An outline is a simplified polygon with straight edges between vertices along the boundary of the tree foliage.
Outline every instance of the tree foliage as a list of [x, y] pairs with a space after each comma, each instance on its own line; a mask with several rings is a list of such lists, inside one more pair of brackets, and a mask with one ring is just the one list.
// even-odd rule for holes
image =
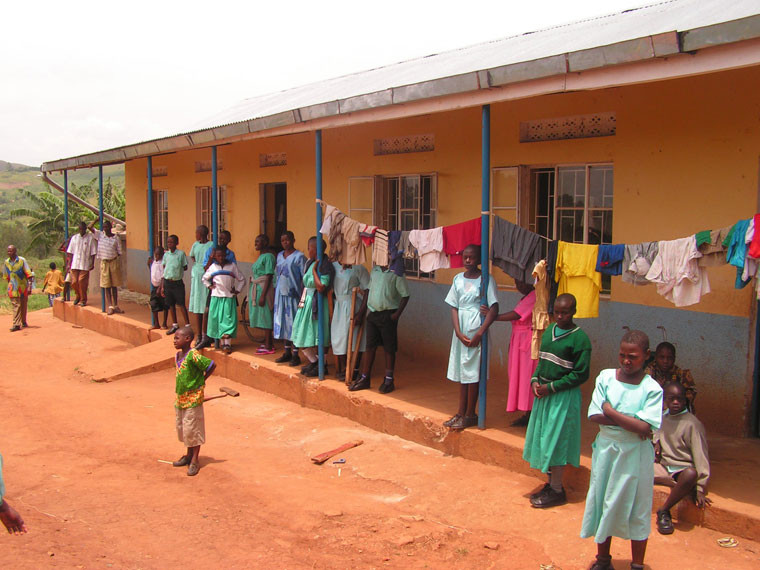
[[[32, 205], [10, 211], [11, 218], [25, 218], [29, 220], [27, 226], [30, 239], [27, 248], [36, 250], [45, 255], [56, 248], [64, 239], [64, 202], [62, 193], [48, 191], [34, 192], [24, 189], [19, 190]], [[112, 184], [110, 178], [104, 182], [104, 211], [119, 219], [124, 219], [125, 205], [124, 189], [118, 185]], [[69, 235], [76, 233], [79, 221], [91, 222], [97, 220], [97, 214], [69, 199]], [[71, 184], [71, 193], [94, 205], [98, 204], [98, 191], [97, 178], [93, 178], [90, 183], [78, 186]]]

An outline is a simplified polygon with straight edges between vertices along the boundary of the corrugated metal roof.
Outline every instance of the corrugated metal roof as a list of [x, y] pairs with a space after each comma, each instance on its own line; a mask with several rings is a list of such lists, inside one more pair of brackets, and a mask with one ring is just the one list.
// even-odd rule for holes
[[[247, 99], [223, 111], [194, 124], [181, 134], [43, 164], [43, 171], [122, 161], [137, 157], [201, 145], [228, 137], [260, 131], [311, 119], [506, 84], [542, 77], [673, 54], [760, 36], [760, 0], [672, 0], [648, 6], [479, 44]], [[712, 28], [728, 22], [725, 31], [716, 33]], [[667, 33], [660, 41], [652, 38]], [[711, 33], [698, 33], [706, 27]]]
[[275, 114], [292, 109], [339, 100], [402, 86], [569, 53], [673, 31], [688, 30], [743, 18], [760, 13], [760, 1], [752, 0], [673, 0], [641, 8], [496, 40], [306, 85], [283, 91], [249, 98], [192, 126], [191, 131], [204, 129]]

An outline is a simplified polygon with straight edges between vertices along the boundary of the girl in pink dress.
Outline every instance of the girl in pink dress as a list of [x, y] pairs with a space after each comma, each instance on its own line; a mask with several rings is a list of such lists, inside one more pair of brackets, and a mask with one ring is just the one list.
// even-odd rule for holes
[[537, 365], [537, 360], [531, 359], [532, 313], [536, 298], [533, 286], [524, 282], [516, 280], [516, 288], [523, 296], [514, 309], [497, 317], [495, 321], [511, 321], [512, 327], [508, 355], [508, 373], [509, 381], [506, 412], [522, 411], [526, 413], [511, 424], [514, 426], [526, 426], [529, 419], [534, 397], [531, 388], [531, 378]]

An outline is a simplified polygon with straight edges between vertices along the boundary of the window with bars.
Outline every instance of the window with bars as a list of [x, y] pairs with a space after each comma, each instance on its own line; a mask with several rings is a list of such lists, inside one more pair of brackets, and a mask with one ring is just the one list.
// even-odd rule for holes
[[[196, 221], [198, 225], [206, 225], [212, 232], [212, 191], [211, 186], [198, 186], [196, 189]], [[227, 189], [225, 185], [220, 185], [218, 188], [218, 225], [219, 231], [229, 229], [228, 224], [228, 202]]]
[[168, 190], [153, 190], [153, 231], [154, 247], [160, 245], [165, 248], [167, 247], [168, 231]]
[[[437, 206], [436, 176], [432, 174], [419, 174], [415, 175], [389, 176], [380, 177], [375, 187], [374, 225], [390, 231], [394, 230], [407, 231], [417, 229], [430, 229], [435, 227]], [[424, 273], [419, 271], [419, 263], [417, 259], [405, 260], [407, 275], [423, 278], [433, 277], [431, 273]]]
[[[555, 239], [573, 243], [596, 244], [612, 244], [612, 238], [614, 177], [612, 164], [587, 164], [537, 168], [531, 168], [529, 173], [530, 189], [529, 229], [549, 239]], [[609, 276], [602, 275], [602, 292], [609, 292], [611, 280]]]

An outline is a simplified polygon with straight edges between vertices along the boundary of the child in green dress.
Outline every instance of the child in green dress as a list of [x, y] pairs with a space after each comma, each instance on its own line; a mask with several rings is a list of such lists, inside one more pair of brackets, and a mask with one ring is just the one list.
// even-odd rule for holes
[[555, 323], [549, 326], [542, 338], [539, 356], [539, 362], [531, 380], [531, 385], [535, 398], [527, 429], [523, 457], [531, 466], [549, 475], [549, 481], [541, 490], [530, 497], [531, 505], [536, 508], [545, 508], [561, 505], [567, 502], [562, 480], [565, 465], [579, 466], [580, 456], [581, 384], [589, 378], [591, 347], [589, 337], [572, 321], [576, 310], [576, 298], [568, 293], [557, 296], [554, 306]]
[[[317, 262], [317, 246], [316, 237], [311, 237], [308, 242], [308, 254], [309, 258], [303, 278], [304, 289], [293, 323], [292, 341], [295, 347], [301, 350], [309, 362], [301, 369], [301, 373], [308, 377], [318, 377], [318, 362], [317, 349], [319, 328], [318, 323], [317, 294], [326, 297], [334, 278], [334, 268], [324, 253], [321, 262]], [[325, 302], [322, 327], [322, 346], [330, 346], [330, 332], [329, 313]], [[327, 247], [323, 239], [322, 244], [323, 253]]]
[[631, 541], [632, 569], [643, 570], [647, 540], [650, 533], [655, 453], [651, 440], [652, 432], [660, 427], [662, 416], [662, 387], [644, 371], [644, 365], [649, 355], [649, 340], [645, 332], [633, 330], [626, 333], [621, 340], [619, 352], [620, 368], [602, 370], [597, 378], [588, 413], [589, 419], [599, 425], [599, 432], [593, 444], [591, 476], [586, 502], [581, 533], [581, 538], [594, 537], [597, 544], [597, 556], [591, 570], [608, 570], [612, 568], [610, 551], [612, 535]]
[[208, 239], [209, 233], [208, 226], [200, 225], [195, 229], [196, 240], [190, 249], [189, 256], [193, 263], [191, 271], [191, 278], [190, 297], [188, 305], [188, 313], [193, 314], [198, 334], [194, 347], [198, 349], [203, 340], [204, 322], [204, 313], [206, 313], [209, 290], [202, 282], [202, 277], [205, 271], [204, 262], [206, 254], [215, 245]]
[[259, 253], [259, 257], [252, 267], [252, 279], [250, 283], [248, 299], [249, 321], [251, 327], [262, 329], [265, 334], [264, 343], [257, 349], [256, 354], [265, 355], [274, 354], [273, 339], [273, 305], [274, 295], [273, 280], [276, 262], [275, 257], [269, 250], [269, 238], [264, 233], [255, 238], [255, 248]]

